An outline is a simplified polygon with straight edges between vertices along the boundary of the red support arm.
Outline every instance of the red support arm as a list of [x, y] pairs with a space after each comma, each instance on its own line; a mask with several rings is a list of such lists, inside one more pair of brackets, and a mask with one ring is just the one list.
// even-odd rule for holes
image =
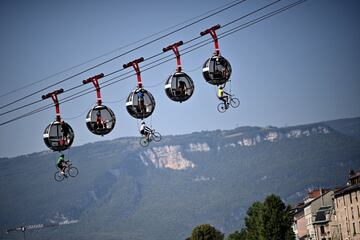
[[177, 72], [181, 72], [182, 67], [181, 64], [180, 54], [178, 50], [178, 47], [182, 45], [183, 45], [183, 41], [179, 41], [179, 42], [173, 44], [168, 46], [169, 47], [163, 48], [163, 52], [166, 52], [172, 49], [176, 57], [177, 61], [177, 65], [176, 70]]
[[100, 105], [102, 104], [102, 99], [101, 95], [100, 88], [98, 81], [100, 78], [104, 77], [104, 74], [102, 73], [100, 74], [99, 74], [95, 76], [89, 78], [85, 80], [83, 80], [83, 84], [86, 84], [92, 82], [96, 90], [97, 96], [97, 104]]
[[123, 67], [124, 69], [129, 67], [132, 66], [133, 66], [134, 70], [136, 71], [138, 83], [138, 87], [141, 88], [142, 88], [142, 81], [140, 71], [138, 64], [139, 63], [144, 61], [144, 58], [142, 57], [140, 58], [123, 65]]
[[218, 42], [218, 39], [216, 33], [216, 31], [218, 28], [219, 30], [221, 26], [219, 25], [220, 24], [216, 25], [200, 33], [201, 36], [203, 36], [207, 34], [210, 34], [212, 37], [214, 41], [215, 49], [215, 55], [220, 55], [220, 50]]
[[65, 91], [62, 88], [60, 89], [55, 91], [47, 94], [46, 95], [42, 95], [42, 99], [46, 99], [51, 97], [55, 105], [56, 111], [56, 120], [59, 121], [61, 120], [60, 114], [60, 110], [59, 106], [58, 99], [57, 95], [62, 93]]

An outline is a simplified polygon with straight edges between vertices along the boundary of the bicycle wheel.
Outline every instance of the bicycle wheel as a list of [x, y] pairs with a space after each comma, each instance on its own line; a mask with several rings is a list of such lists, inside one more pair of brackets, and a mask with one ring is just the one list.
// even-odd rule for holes
[[76, 177], [77, 176], [79, 172], [77, 168], [75, 167], [71, 167], [73, 166], [69, 167], [68, 171], [68, 175], [71, 177]]
[[144, 137], [141, 137], [140, 140], [140, 145], [144, 147], [148, 146], [149, 145], [149, 141]]
[[239, 107], [240, 103], [239, 99], [237, 98], [232, 98], [230, 102], [230, 105], [234, 108], [235, 108]]
[[155, 142], [159, 142], [161, 139], [161, 134], [157, 132], [154, 132], [152, 135], [153, 139]]
[[222, 102], [218, 104], [217, 109], [220, 113], [223, 113], [227, 110], [224, 103]]
[[58, 171], [56, 173], [55, 171], [54, 178], [57, 182], [60, 182], [64, 180], [64, 175], [60, 173], [62, 172]]

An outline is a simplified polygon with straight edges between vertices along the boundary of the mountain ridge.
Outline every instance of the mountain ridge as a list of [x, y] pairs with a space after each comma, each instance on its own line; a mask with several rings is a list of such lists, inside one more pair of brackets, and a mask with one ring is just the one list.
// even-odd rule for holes
[[[131, 137], [91, 143], [75, 147], [71, 150], [70, 157], [72, 163], [81, 170], [79, 176], [60, 183], [54, 181], [53, 176], [57, 154], [46, 151], [0, 160], [0, 167], [3, 171], [0, 175], [0, 230], [25, 223], [34, 224], [40, 223], [79, 220], [79, 223], [56, 229], [47, 229], [31, 233], [31, 239], [50, 239], [54, 234], [71, 239], [99, 238], [104, 239], [169, 239], [169, 235], [174, 239], [185, 239], [191, 231], [193, 227], [200, 223], [211, 223], [225, 233], [240, 229], [247, 209], [253, 201], [261, 200], [266, 196], [272, 193], [279, 195], [289, 204], [301, 200], [309, 187], [344, 185], [349, 168], [360, 168], [360, 140], [353, 130], [360, 128], [360, 117], [328, 123], [324, 122], [283, 128], [271, 127], [241, 127], [229, 130], [204, 131], [174, 136], [165, 136], [160, 143], [151, 143], [146, 149], [138, 145], [139, 138]], [[1, 239], [14, 239], [14, 235], [0, 235]]]

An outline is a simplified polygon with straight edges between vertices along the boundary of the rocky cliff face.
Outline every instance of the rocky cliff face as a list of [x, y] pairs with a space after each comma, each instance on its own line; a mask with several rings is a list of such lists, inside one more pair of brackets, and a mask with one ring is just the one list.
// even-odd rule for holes
[[156, 147], [146, 150], [140, 153], [140, 158], [146, 166], [152, 165], [156, 168], [166, 168], [176, 170], [184, 170], [190, 168], [194, 168], [195, 164], [188, 160], [183, 157], [181, 150], [182, 150], [181, 146], [177, 145], [169, 145], [171, 146]]
[[[315, 135], [328, 134], [331, 132], [330, 128], [322, 126], [308, 126], [310, 127], [288, 129], [288, 130], [273, 128], [262, 128], [255, 132], [251, 132], [251, 136], [246, 132], [239, 132], [228, 135], [225, 134], [225, 138], [227, 139], [227, 143], [217, 148], [218, 152], [223, 147], [248, 147], [267, 142], [272, 143], [287, 139], [294, 139], [308, 137]], [[152, 147], [139, 153], [141, 161], [147, 166], [152, 166], [156, 168], [178, 170], [184, 170], [195, 167], [195, 165], [191, 160], [184, 158], [184, 152], [208, 152], [211, 150], [209, 144], [205, 142], [194, 142], [185, 146], [175, 145], [168, 145], [157, 147]], [[201, 182], [203, 179], [199, 179]]]

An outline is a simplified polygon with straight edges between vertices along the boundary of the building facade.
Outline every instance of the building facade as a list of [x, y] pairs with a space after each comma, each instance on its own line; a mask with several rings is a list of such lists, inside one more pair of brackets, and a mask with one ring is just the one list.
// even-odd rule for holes
[[304, 199], [304, 202], [297, 205], [293, 208], [294, 223], [293, 226], [294, 232], [297, 240], [360, 240], [360, 171], [355, 172], [355, 171], [350, 170], [347, 186], [342, 188], [331, 191], [316, 190], [309, 192], [308, 196]]
[[334, 201], [336, 216], [336, 220], [337, 224], [340, 234], [340, 240], [360, 240], [360, 177], [360, 171], [356, 172], [350, 171], [349, 175], [348, 186], [342, 189], [335, 192], [334, 197]]

